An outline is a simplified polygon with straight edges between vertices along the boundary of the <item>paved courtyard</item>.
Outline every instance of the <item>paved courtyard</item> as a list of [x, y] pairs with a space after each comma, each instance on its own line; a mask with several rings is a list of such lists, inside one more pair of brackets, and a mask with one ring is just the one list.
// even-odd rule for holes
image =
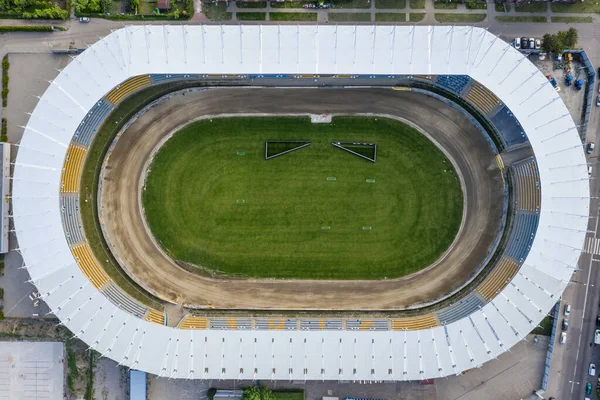
[[38, 400], [63, 400], [64, 375], [65, 365], [64, 346], [62, 342], [0, 342], [0, 399]]

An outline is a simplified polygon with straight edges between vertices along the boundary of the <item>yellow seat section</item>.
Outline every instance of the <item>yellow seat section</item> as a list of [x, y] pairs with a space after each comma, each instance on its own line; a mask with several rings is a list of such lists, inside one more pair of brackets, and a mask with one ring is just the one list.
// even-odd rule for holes
[[479, 83], [475, 82], [466, 97], [469, 102], [475, 106], [485, 114], [491, 112], [499, 103], [499, 99], [490, 91]]
[[157, 311], [153, 309], [148, 309], [148, 310], [144, 318], [145, 320], [156, 323], [156, 324], [163, 325], [165, 324], [165, 318], [164, 313]]
[[86, 243], [79, 246], [71, 248], [71, 250], [75, 258], [78, 265], [84, 274], [90, 281], [94, 287], [99, 288], [105, 285], [109, 280], [109, 278], [105, 271], [101, 268], [95, 259], [88, 244]]
[[196, 330], [200, 330], [207, 329], [209, 322], [208, 318], [188, 316], [180, 323], [179, 328], [181, 329]]
[[508, 258], [503, 257], [495, 267], [491, 274], [487, 277], [477, 289], [483, 297], [489, 300], [493, 299], [509, 282], [514, 276], [518, 270], [518, 265], [513, 261]]
[[422, 316], [392, 320], [392, 330], [419, 330], [432, 328], [440, 325], [437, 319], [434, 314], [428, 314]]
[[81, 147], [73, 145], [69, 145], [63, 167], [61, 185], [61, 192], [78, 192], [81, 173], [87, 150]]
[[285, 326], [285, 320], [282, 318], [270, 318], [268, 322], [268, 329], [271, 330], [283, 330]]
[[122, 83], [111, 91], [106, 95], [107, 100], [113, 104], [117, 104], [126, 97], [136, 91], [151, 84], [151, 81], [149, 75], [140, 75], [131, 78]]
[[538, 186], [539, 178], [534, 162], [532, 160], [531, 162], [514, 167], [517, 184], [517, 200], [518, 208], [523, 210], [534, 211], [539, 210], [541, 199], [541, 192]]

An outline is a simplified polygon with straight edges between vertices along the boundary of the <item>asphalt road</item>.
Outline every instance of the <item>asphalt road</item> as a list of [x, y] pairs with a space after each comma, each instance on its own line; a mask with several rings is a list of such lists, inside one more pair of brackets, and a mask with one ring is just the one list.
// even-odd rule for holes
[[[219, 308], [307, 309], [356, 310], [398, 309], [435, 299], [461, 286], [486, 257], [498, 232], [502, 211], [503, 185], [493, 153], [477, 128], [464, 116], [448, 105], [425, 95], [382, 89], [214, 89], [175, 97], [153, 108], [131, 125], [120, 138], [109, 157], [105, 167], [101, 202], [105, 233], [115, 255], [127, 271], [152, 290], [173, 301]], [[376, 113], [403, 118], [417, 125], [445, 149], [465, 183], [463, 188], [467, 205], [463, 226], [451, 251], [431, 268], [404, 278], [379, 281], [239, 280], [199, 276], [181, 268], [160, 250], [145, 227], [139, 198], [148, 160], [155, 149], [169, 133], [197, 118], [222, 113], [322, 113], [335, 114]]]

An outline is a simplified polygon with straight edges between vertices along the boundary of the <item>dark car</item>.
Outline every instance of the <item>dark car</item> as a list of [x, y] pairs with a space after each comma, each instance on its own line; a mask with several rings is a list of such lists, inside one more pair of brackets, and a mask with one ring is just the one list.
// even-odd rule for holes
[[567, 319], [563, 319], [562, 326], [562, 330], [564, 331], [568, 331], [569, 326], [568, 321]]
[[600, 327], [600, 315], [598, 315], [596, 319], [596, 326]]
[[587, 395], [591, 395], [592, 389], [592, 384], [588, 382], [586, 385], [585, 394]]
[[521, 40], [521, 49], [528, 49], [528, 39], [526, 37], [522, 37]]

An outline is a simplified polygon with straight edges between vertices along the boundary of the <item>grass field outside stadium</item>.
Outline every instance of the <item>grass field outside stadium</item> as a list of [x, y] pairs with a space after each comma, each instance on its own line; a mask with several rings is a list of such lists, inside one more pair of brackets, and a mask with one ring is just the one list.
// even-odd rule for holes
[[[437, 260], [453, 241], [461, 223], [463, 199], [460, 183], [451, 163], [437, 147], [416, 130], [396, 120], [371, 117], [334, 117], [332, 124], [313, 124], [308, 117], [238, 117], [204, 120], [188, 125], [169, 139], [157, 153], [151, 165], [143, 195], [143, 205], [150, 229], [160, 244], [173, 259], [203, 267], [198, 272], [241, 277], [303, 279], [373, 279], [396, 278], [421, 270]], [[265, 161], [265, 144], [267, 140], [311, 141], [310, 146]], [[333, 141], [371, 143], [377, 144], [377, 161], [373, 163], [332, 146]]]

